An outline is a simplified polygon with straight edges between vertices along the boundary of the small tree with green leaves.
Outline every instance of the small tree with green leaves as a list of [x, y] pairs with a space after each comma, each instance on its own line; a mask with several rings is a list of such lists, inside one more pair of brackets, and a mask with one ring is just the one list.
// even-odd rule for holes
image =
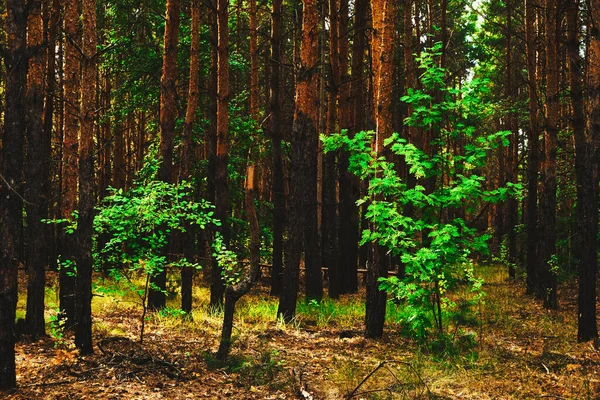
[[[322, 138], [326, 151], [345, 150], [350, 154], [349, 170], [363, 180], [368, 181], [368, 194], [357, 203], [365, 206], [365, 216], [371, 223], [371, 228], [362, 233], [362, 244], [372, 242], [384, 247], [401, 260], [404, 271], [403, 275], [380, 279], [381, 287], [390, 293], [397, 302], [404, 304], [404, 324], [416, 338], [425, 338], [434, 330], [440, 339], [446, 334], [445, 326], [448, 320], [465, 310], [465, 304], [479, 302], [483, 296], [482, 281], [474, 273], [472, 258], [473, 253], [486, 253], [488, 236], [473, 227], [485, 204], [503, 201], [519, 192], [520, 187], [509, 183], [504, 187], [489, 189], [481, 173], [491, 150], [507, 143], [508, 132], [499, 132], [485, 136], [477, 136], [475, 127], [478, 121], [491, 111], [490, 105], [482, 103], [480, 95], [486, 91], [486, 82], [475, 79], [459, 88], [447, 87], [444, 82], [445, 72], [436, 62], [440, 49], [437, 45], [432, 52], [425, 52], [418, 60], [424, 72], [422, 76], [423, 90], [410, 89], [402, 100], [412, 105], [413, 113], [404, 121], [407, 125], [438, 132], [434, 145], [439, 150], [434, 154], [429, 154], [395, 134], [384, 142], [395, 160], [403, 159], [418, 182], [413, 186], [400, 176], [394, 162], [373, 152], [371, 145], [374, 132], [359, 132], [352, 138], [343, 133]], [[468, 289], [460, 301], [451, 299], [449, 292], [464, 284]], [[428, 179], [436, 179], [435, 189], [427, 191], [421, 183]]]
[[[170, 233], [175, 231], [184, 232], [187, 224], [196, 224], [203, 230], [208, 224], [220, 225], [219, 221], [213, 218], [213, 206], [205, 201], [193, 201], [192, 186], [186, 182], [171, 184], [153, 179], [155, 166], [149, 166], [150, 172], [144, 170], [135, 186], [127, 191], [111, 189], [111, 195], [105, 198], [94, 221], [96, 233], [104, 236], [106, 240], [97, 251], [95, 259], [108, 264], [111, 277], [136, 293], [143, 308], [140, 342], [143, 338], [148, 292], [151, 287], [151, 278], [170, 267], [191, 267], [199, 269], [200, 265], [183, 257], [168, 260], [165, 250]], [[141, 285], [134, 281], [141, 273], [145, 282]], [[111, 290], [108, 285], [103, 290]], [[152, 290], [160, 290], [156, 286]]]

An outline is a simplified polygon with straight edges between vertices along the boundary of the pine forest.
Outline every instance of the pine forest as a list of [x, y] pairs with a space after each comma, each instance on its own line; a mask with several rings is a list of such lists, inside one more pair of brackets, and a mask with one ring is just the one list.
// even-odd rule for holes
[[0, 9], [0, 399], [600, 399], [600, 342], [597, 317], [598, 301], [600, 122], [600, 0], [1, 0]]

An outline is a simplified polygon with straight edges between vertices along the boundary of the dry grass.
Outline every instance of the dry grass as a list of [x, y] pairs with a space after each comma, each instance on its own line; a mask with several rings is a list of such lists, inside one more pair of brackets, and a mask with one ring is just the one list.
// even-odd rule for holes
[[[135, 295], [123, 293], [115, 297], [107, 295], [93, 297], [94, 333], [97, 343], [121, 343], [122, 348], [109, 354], [98, 350], [93, 357], [77, 357], [68, 334], [61, 340], [53, 339], [17, 345], [19, 383], [25, 386], [10, 396], [14, 398], [170, 398], [290, 398], [302, 387], [316, 398], [339, 399], [356, 388], [358, 384], [384, 360], [394, 360], [382, 367], [359, 388], [358, 392], [371, 391], [355, 398], [426, 398], [427, 390], [437, 399], [531, 399], [544, 398], [567, 399], [600, 399], [600, 354], [588, 343], [580, 344], [575, 341], [576, 323], [572, 287], [561, 288], [561, 311], [548, 312], [525, 294], [521, 284], [507, 281], [503, 268], [488, 266], [479, 269], [486, 279], [486, 300], [480, 311], [483, 316], [481, 326], [472, 328], [479, 333], [474, 347], [464, 346], [460, 351], [433, 353], [429, 347], [399, 336], [392, 309], [384, 338], [374, 341], [362, 339], [363, 293], [317, 304], [299, 302], [297, 320], [288, 326], [276, 320], [277, 300], [268, 296], [267, 288], [260, 286], [239, 302], [236, 316], [232, 357], [228, 364], [214, 362], [210, 354], [217, 348], [222, 315], [217, 310], [208, 310], [208, 289], [201, 285], [195, 290], [193, 320], [181, 317], [176, 311], [180, 300], [177, 296], [170, 298], [166, 312], [151, 314], [147, 321], [147, 334], [143, 347], [136, 344], [140, 328], [141, 306]], [[47, 293], [47, 318], [55, 313], [56, 295], [50, 287]], [[152, 354], [146, 364], [135, 364], [129, 354]], [[19, 308], [23, 314], [24, 302], [20, 301]]]

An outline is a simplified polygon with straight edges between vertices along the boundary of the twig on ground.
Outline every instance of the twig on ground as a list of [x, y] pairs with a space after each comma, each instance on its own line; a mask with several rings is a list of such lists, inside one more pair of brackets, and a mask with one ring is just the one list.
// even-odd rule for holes
[[550, 372], [547, 366], [543, 363], [540, 364], [544, 367], [544, 370], [545, 368], [547, 374], [548, 374], [549, 376]]
[[397, 383], [401, 384], [402, 382], [396, 375], [389, 367], [389, 364], [400, 364], [405, 366], [416, 376], [419, 381], [425, 388], [428, 394], [431, 395], [431, 391], [420, 375], [415, 369], [412, 364], [407, 362], [396, 360], [385, 360], [380, 362], [378, 366], [365, 376], [361, 381], [345, 398], [350, 399], [359, 395], [363, 395], [369, 393], [379, 392], [384, 391], [388, 391], [392, 393], [391, 385], [385, 388], [375, 389], [359, 392], [360, 387], [364, 384], [380, 369], [385, 368], [395, 380]]

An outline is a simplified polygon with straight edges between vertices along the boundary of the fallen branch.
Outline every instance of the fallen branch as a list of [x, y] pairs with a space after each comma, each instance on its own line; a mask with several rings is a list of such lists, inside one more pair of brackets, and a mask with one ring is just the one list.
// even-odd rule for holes
[[387, 386], [386, 388], [374, 389], [359, 392], [359, 390], [376, 372], [383, 368], [386, 369], [398, 384], [402, 384], [402, 382], [392, 370], [389, 366], [391, 364], [400, 364], [406, 366], [414, 376], [416, 376], [420, 383], [423, 385], [427, 392], [428, 396], [431, 396], [431, 391], [420, 375], [410, 363], [396, 360], [384, 360], [379, 363], [379, 365], [366, 375], [356, 387], [350, 393], [345, 396], [345, 399], [350, 399], [357, 396], [372, 393], [384, 391], [392, 392], [392, 385]]

